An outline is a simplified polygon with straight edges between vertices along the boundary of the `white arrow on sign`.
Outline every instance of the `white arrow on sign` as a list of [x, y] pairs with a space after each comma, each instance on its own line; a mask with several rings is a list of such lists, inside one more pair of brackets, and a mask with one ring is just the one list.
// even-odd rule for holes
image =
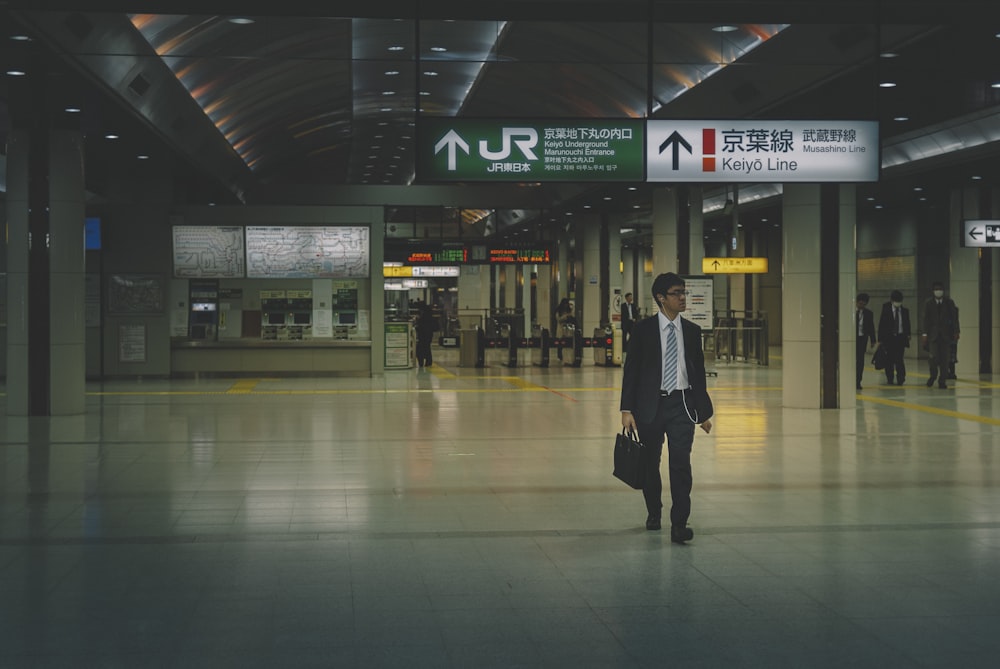
[[461, 148], [467, 156], [470, 152], [470, 147], [458, 133], [452, 128], [443, 138], [436, 143], [434, 150], [435, 155], [439, 153], [442, 149], [447, 147], [448, 151], [448, 171], [455, 171], [457, 168], [457, 149]]

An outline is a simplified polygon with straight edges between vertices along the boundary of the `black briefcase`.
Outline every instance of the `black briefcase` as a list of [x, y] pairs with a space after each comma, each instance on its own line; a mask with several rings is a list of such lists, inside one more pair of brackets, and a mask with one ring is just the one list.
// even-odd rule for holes
[[884, 347], [878, 347], [873, 354], [872, 363], [873, 367], [877, 370], [882, 370], [888, 365], [888, 354]]
[[622, 433], [617, 434], [614, 450], [614, 466], [613, 475], [634, 489], [642, 489], [645, 476], [643, 445], [638, 440], [636, 433], [631, 430], [627, 431], [623, 429]]

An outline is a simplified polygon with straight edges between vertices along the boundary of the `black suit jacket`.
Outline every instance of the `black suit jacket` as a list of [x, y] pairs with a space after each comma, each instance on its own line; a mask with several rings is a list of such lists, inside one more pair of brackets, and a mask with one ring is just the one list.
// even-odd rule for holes
[[[891, 302], [887, 302], [883, 304], [878, 325], [878, 338], [879, 342], [886, 342], [896, 333], [893, 309]], [[902, 335], [905, 339], [904, 347], [908, 347], [911, 333], [910, 312], [904, 305], [900, 310], [903, 331]]]
[[[866, 339], [868, 343], [874, 344], [876, 340], [873, 312], [867, 308], [862, 308], [862, 336]], [[857, 332], [857, 323], [855, 322], [854, 327], [856, 334]], [[855, 311], [855, 318], [857, 317]]]
[[[620, 409], [630, 411], [637, 423], [648, 423], [654, 419], [660, 397], [663, 353], [661, 347], [658, 315], [654, 315], [637, 322], [634, 327], [624, 365]], [[707, 392], [706, 374], [702, 344], [701, 326], [681, 318], [687, 376], [691, 387], [683, 393], [690, 418], [699, 424], [711, 418], [714, 412], [711, 400]]]
[[634, 323], [635, 319], [633, 315], [637, 313], [636, 306], [634, 302], [630, 304], [623, 301], [621, 305], [621, 322], [623, 331], [630, 331]]
[[954, 302], [946, 297], [942, 299], [942, 303], [939, 309], [935, 298], [931, 297], [925, 304], [923, 329], [929, 340], [934, 341], [941, 339], [950, 343], [954, 341], [956, 335], [960, 333], [958, 310]]

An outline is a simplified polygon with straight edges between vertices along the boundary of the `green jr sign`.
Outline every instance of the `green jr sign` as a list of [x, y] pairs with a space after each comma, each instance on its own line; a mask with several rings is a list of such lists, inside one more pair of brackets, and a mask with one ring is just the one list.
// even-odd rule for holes
[[425, 182], [451, 181], [530, 182], [558, 181], [644, 181], [645, 147], [644, 122], [640, 120], [577, 119], [543, 121], [424, 118], [418, 122], [417, 145], [417, 180]]

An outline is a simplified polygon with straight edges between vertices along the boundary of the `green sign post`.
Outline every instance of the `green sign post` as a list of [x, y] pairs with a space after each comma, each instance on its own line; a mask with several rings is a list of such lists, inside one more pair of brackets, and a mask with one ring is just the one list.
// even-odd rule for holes
[[526, 182], [563, 181], [642, 181], [644, 177], [645, 126], [642, 120], [581, 119], [533, 121], [521, 120], [463, 119], [424, 117], [417, 124], [417, 180], [424, 182], [451, 181]]

